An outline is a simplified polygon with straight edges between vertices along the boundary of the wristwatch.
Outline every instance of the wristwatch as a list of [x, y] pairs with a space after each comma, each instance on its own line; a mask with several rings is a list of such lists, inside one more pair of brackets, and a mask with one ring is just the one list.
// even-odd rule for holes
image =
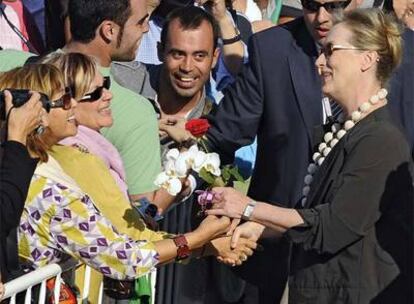
[[233, 44], [234, 43], [241, 40], [241, 36], [239, 31], [238, 30], [237, 28], [236, 30], [236, 35], [234, 37], [227, 39], [222, 38], [222, 44], [225, 45]]
[[241, 217], [243, 220], [248, 221], [249, 221], [251, 217], [254, 210], [255, 205], [256, 207], [257, 202], [253, 200], [252, 200], [250, 201], [249, 201], [245, 208]]
[[184, 235], [179, 235], [173, 238], [173, 240], [174, 242], [177, 247], [177, 252], [176, 261], [179, 261], [188, 258], [190, 255], [190, 249], [189, 249], [187, 240]]

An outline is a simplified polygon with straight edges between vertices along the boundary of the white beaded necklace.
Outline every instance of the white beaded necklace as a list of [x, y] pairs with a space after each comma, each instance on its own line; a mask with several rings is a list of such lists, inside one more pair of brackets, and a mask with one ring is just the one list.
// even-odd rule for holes
[[386, 89], [382, 88], [374, 95], [368, 101], [361, 104], [359, 108], [351, 114], [351, 119], [347, 120], [342, 124], [336, 123], [331, 127], [331, 132], [324, 133], [323, 142], [318, 145], [318, 151], [313, 154], [312, 159], [313, 160], [309, 165], [307, 169], [307, 174], [304, 179], [304, 185], [302, 192], [303, 197], [301, 202], [303, 207], [306, 203], [308, 194], [310, 190], [310, 186], [313, 180], [313, 176], [317, 170], [322, 164], [333, 148], [348, 131], [355, 126], [355, 124], [361, 120], [364, 114], [368, 113], [371, 107], [379, 103], [380, 101], [385, 99], [388, 93]]

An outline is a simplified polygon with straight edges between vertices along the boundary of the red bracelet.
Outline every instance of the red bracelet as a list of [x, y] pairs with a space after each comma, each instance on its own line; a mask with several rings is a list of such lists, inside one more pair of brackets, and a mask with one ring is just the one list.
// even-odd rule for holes
[[177, 252], [176, 261], [179, 261], [188, 258], [190, 255], [190, 249], [189, 249], [187, 240], [184, 235], [179, 235], [173, 238], [173, 240], [174, 242], [177, 247]]

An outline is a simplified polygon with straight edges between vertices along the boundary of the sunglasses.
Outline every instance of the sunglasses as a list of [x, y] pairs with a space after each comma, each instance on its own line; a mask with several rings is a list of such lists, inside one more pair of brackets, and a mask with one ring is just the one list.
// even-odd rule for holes
[[105, 89], [109, 90], [111, 85], [111, 81], [109, 76], [105, 76], [104, 78], [103, 76], [103, 85], [97, 88], [92, 92], [84, 95], [79, 101], [80, 102], [93, 102], [98, 100], [102, 97], [103, 93], [103, 89]]
[[301, 1], [303, 8], [304, 8], [309, 11], [313, 12], [317, 12], [322, 6], [326, 11], [331, 12], [337, 10], [344, 9], [350, 4], [351, 0], [339, 1], [328, 2], [324, 3], [320, 3], [313, 0], [303, 0]]
[[50, 108], [63, 108], [64, 110], [68, 110], [71, 108], [72, 104], [72, 93], [70, 88], [68, 87], [65, 88], [65, 93], [63, 96], [56, 100], [52, 101], [50, 101]]
[[328, 43], [321, 47], [319, 55], [323, 53], [326, 58], [328, 58], [332, 55], [334, 51], [339, 50], [365, 50], [363, 49], [352, 46], [345, 46], [337, 44]]

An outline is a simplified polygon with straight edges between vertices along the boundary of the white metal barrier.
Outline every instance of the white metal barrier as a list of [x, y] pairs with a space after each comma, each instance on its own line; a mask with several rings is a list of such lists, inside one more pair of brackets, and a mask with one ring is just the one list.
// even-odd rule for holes
[[[54, 295], [54, 303], [59, 303], [59, 299], [61, 283], [61, 273], [73, 269], [79, 265], [75, 265], [70, 268], [63, 267], [64, 269], [58, 264], [52, 264], [37, 269], [13, 280], [5, 284], [5, 294], [3, 299], [7, 299], [10, 298], [10, 304], [16, 304], [16, 295], [22, 292], [26, 291], [24, 304], [31, 304], [32, 288], [40, 284], [39, 299], [38, 303], [44, 304], [46, 299], [46, 283], [48, 279], [55, 278]], [[86, 266], [84, 277], [84, 284], [81, 303], [87, 303], [89, 293], [91, 270], [89, 266]], [[100, 286], [98, 304], [102, 303], [103, 283]]]

